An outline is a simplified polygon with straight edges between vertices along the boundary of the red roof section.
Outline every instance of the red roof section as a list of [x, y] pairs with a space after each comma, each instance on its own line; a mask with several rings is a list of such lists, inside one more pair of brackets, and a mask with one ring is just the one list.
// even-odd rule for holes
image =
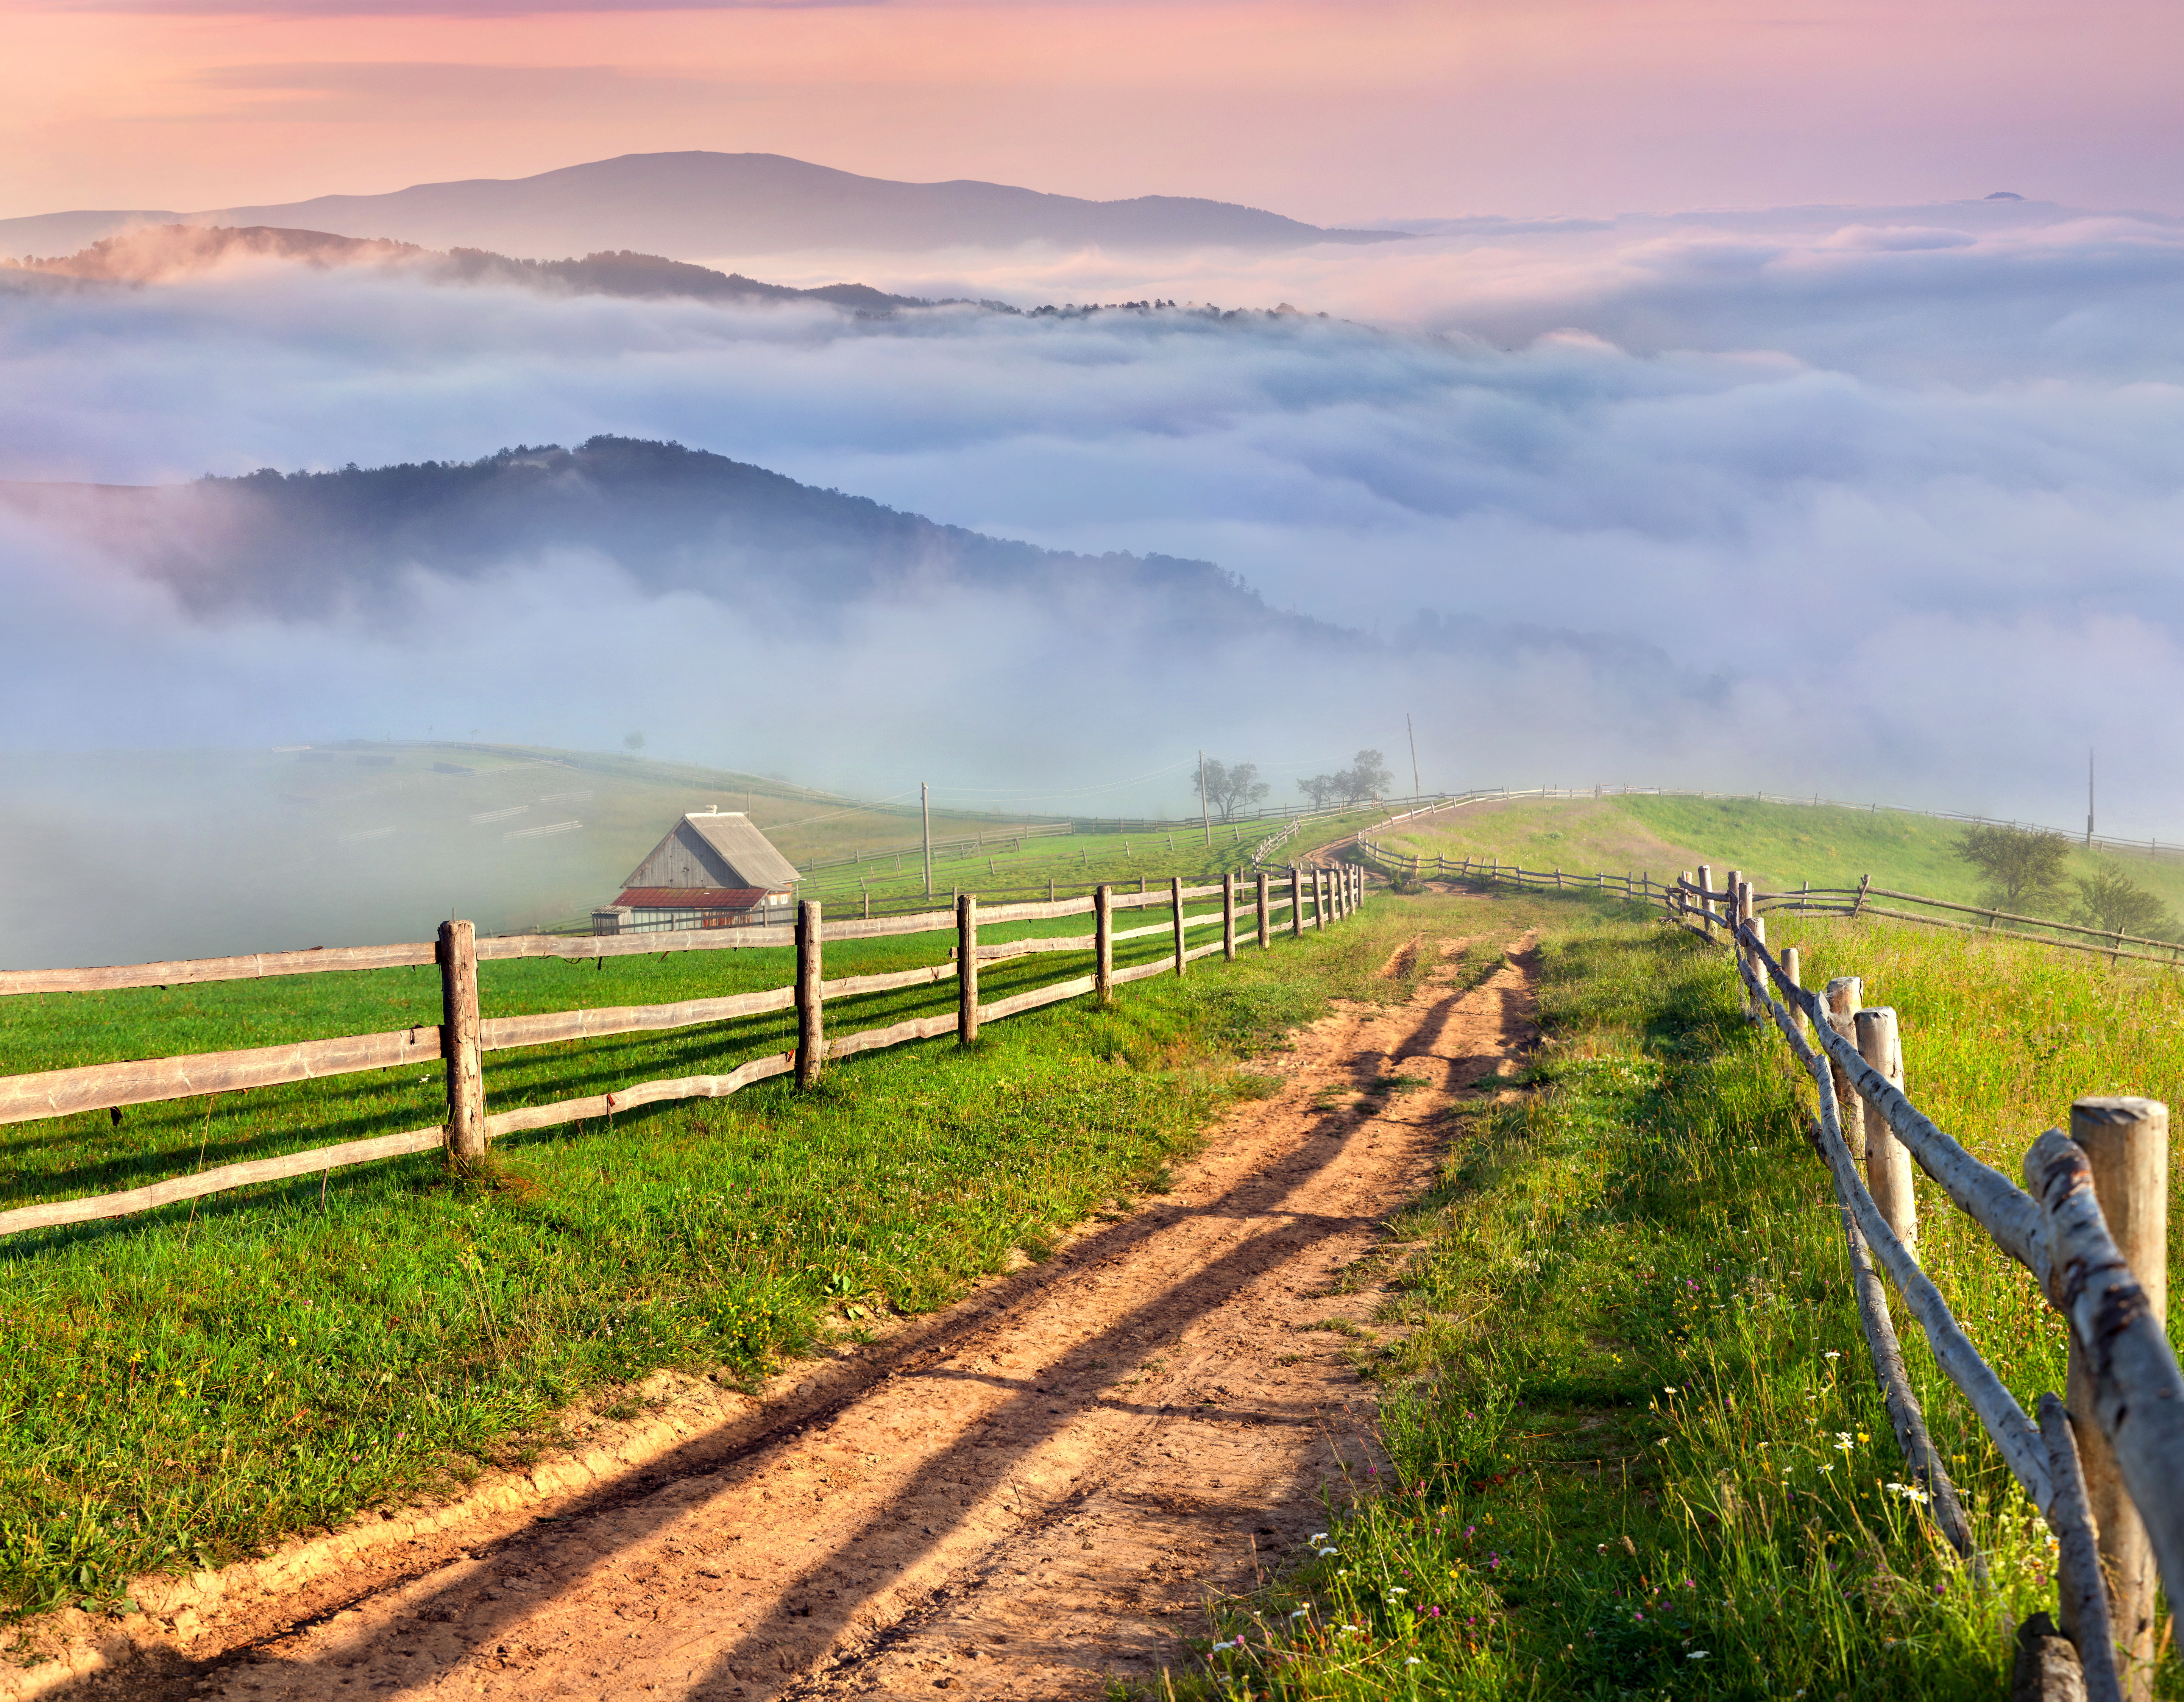
[[689, 910], [704, 909], [745, 910], [763, 905], [768, 895], [761, 889], [682, 888], [644, 887], [627, 889], [616, 901], [617, 905], [642, 909]]

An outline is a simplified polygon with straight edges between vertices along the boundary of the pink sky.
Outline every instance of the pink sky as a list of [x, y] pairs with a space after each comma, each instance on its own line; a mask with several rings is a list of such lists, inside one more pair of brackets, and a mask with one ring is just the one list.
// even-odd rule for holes
[[0, 71], [0, 217], [80, 207], [186, 209], [394, 189], [415, 181], [525, 174], [620, 153], [685, 148], [777, 152], [874, 176], [916, 180], [978, 177], [1099, 198], [1167, 192], [1247, 202], [1319, 221], [1488, 212], [1532, 214], [1823, 201], [1886, 203], [1975, 197], [1999, 188], [2086, 205], [2184, 209], [2179, 152], [2184, 10], [2170, 0], [897, 0], [897, 3], [515, 11], [509, 0], [411, 15], [402, 0], [274, 0], [254, 14], [208, 11], [219, 0], [120, 0], [37, 6], [7, 0]]

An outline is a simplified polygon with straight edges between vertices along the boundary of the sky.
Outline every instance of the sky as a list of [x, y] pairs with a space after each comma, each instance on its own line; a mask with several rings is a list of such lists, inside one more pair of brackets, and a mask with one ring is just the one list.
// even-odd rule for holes
[[2010, 192], [2080, 205], [2184, 211], [2174, 74], [2184, 47], [2184, 8], [2153, 0], [877, 0], [877, 3], [602, 5], [586, 0], [8, 0], [0, 8], [0, 217], [80, 208], [187, 208], [259, 204], [468, 176], [515, 176], [626, 152], [699, 148], [782, 153], [866, 175], [925, 181], [969, 176], [1100, 198], [1158, 193], [1246, 202], [1320, 223], [1484, 214], [1540, 215], [1825, 203], [1901, 204]]

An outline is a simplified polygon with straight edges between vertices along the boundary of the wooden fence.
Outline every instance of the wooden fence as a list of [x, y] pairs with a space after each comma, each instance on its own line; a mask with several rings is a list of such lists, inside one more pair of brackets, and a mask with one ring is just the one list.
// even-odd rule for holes
[[[1754, 892], [1755, 914], [1786, 910], [1801, 914], [1879, 917], [1965, 932], [2003, 934], [2063, 950], [2184, 968], [2184, 942], [2152, 938], [1920, 896], [1872, 885], [1869, 874], [1853, 887], [1812, 887]], [[1653, 883], [1648, 872], [1580, 874], [1559, 869], [1536, 871], [1488, 859], [1390, 851], [1360, 836], [1375, 867], [1391, 876], [1496, 883], [1535, 890], [1593, 890], [1670, 906], [1704, 927], [1715, 924], [1695, 898], [1673, 883]], [[1919, 910], [1900, 909], [1881, 901], [1920, 907]]]
[[[1892, 1428], [1936, 1528], [1983, 1577], [1969, 1522], [1911, 1388], [1875, 1261], [1924, 1332], [1938, 1367], [1959, 1391], [2058, 1540], [2061, 1620], [2081, 1664], [2082, 1690], [2025, 1689], [2037, 1663], [2021, 1653], [2019, 1695], [2075, 1694], [2102, 1702], [2150, 1698], [2155, 1660], [2155, 1586], [2184, 1603], [2184, 1377], [2166, 1334], [2168, 1111], [2159, 1101], [2098, 1096], [2073, 1102], [2068, 1132], [2050, 1129], [2029, 1147], [2021, 1189], [1941, 1130], [1905, 1096], [1902, 1042], [1893, 1009], [1864, 1007], [1860, 978], [1836, 977], [1819, 993], [1802, 987], [1796, 948], [1769, 953], [1762, 901], [1792, 905], [1805, 894], [1760, 894], [1734, 869], [1718, 890], [1708, 867], [1664, 884], [1641, 874], [1548, 874], [1489, 865], [1435, 871], [1536, 890], [1608, 892], [1651, 904], [1677, 926], [1731, 946], [1747, 1019], [1774, 1024], [1814, 1082], [1819, 1113], [1808, 1133], [1830, 1175], [1845, 1236], [1858, 1310]], [[1918, 1258], [1914, 1164], [2036, 1281], [2066, 1330], [2067, 1400], [2043, 1393], [2030, 1417], [1965, 1336]], [[1418, 859], [1366, 850], [1379, 868], [1402, 876], [1423, 873]], [[1840, 912], [1883, 915], [1865, 884]]]
[[[0, 1124], [439, 1061], [445, 1074], [448, 1113], [446, 1124], [217, 1168], [128, 1190], [0, 1211], [0, 1235], [125, 1215], [203, 1195], [443, 1147], [457, 1165], [477, 1158], [493, 1138], [672, 1101], [722, 1096], [791, 1071], [806, 1085], [829, 1063], [865, 1052], [956, 1033], [967, 1045], [983, 1025], [1080, 996], [1110, 1001], [1117, 987], [1158, 974], [1184, 974], [1190, 963], [1217, 952], [1235, 958], [1241, 921], [1259, 948], [1270, 949], [1282, 911], [1291, 938], [1346, 918], [1364, 891], [1361, 868], [1290, 867], [1282, 892], [1267, 873], [1186, 888], [1178, 878], [1154, 890], [1120, 894], [1104, 884], [1084, 898], [983, 906], [975, 894], [961, 894], [952, 908], [890, 918], [823, 919], [819, 901], [800, 903], [794, 926], [577, 938], [534, 935], [477, 940], [469, 921], [445, 922], [436, 941], [90, 968], [0, 971], [0, 996], [175, 985], [438, 963], [443, 1014], [440, 1024], [272, 1046], [102, 1064], [0, 1077]], [[480, 1062], [484, 1052], [572, 1040], [707, 1025], [792, 1009], [798, 1014], [794, 1050], [746, 1059], [725, 1073], [635, 1083], [614, 1091], [493, 1113], [486, 1105]], [[528, 957], [576, 958], [794, 946], [796, 973], [791, 986], [655, 1006], [574, 1010], [493, 1019], [479, 1015], [478, 964]], [[905, 971], [824, 979], [825, 944], [943, 931], [955, 935], [950, 960]], [[951, 980], [957, 982], [956, 1009], [828, 1039], [829, 1013], [839, 1001]], [[1045, 954], [1089, 954], [1092, 971], [983, 1004], [978, 993], [983, 968]], [[981, 944], [981, 927], [1089, 915], [1092, 933]], [[1148, 963], [1116, 968], [1116, 945], [1167, 935], [1172, 949]], [[1117, 929], [1116, 914], [1147, 907], [1172, 912], [1150, 925]], [[1193, 946], [1190, 934], [1217, 924], [1220, 937]], [[1190, 904], [1212, 898], [1218, 908], [1191, 916]]]

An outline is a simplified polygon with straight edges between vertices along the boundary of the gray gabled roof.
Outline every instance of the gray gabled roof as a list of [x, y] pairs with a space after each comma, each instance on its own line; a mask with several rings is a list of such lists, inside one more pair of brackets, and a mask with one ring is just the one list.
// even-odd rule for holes
[[800, 873], [744, 814], [723, 812], [684, 815], [679, 829], [692, 832], [719, 856], [735, 878], [730, 884], [769, 890], [784, 890], [801, 879]]

